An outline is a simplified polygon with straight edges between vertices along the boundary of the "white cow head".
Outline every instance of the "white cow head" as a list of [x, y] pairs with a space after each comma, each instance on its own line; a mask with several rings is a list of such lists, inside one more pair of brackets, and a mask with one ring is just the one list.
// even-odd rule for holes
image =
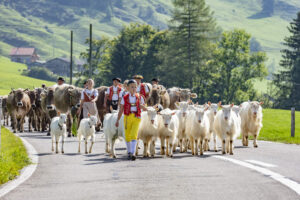
[[59, 117], [59, 124], [63, 124], [66, 123], [67, 117], [67, 115], [66, 114], [62, 114], [59, 112], [57, 113]]
[[195, 117], [199, 124], [200, 122], [200, 125], [203, 121], [205, 113], [208, 109], [209, 108], [196, 108], [195, 113]]
[[89, 125], [91, 126], [95, 126], [97, 123], [97, 117], [93, 115], [88, 114], [89, 120]]
[[220, 104], [212, 103], [210, 101], [208, 102], [209, 108], [209, 110], [215, 114], [213, 115], [216, 115], [218, 110], [219, 105], [221, 105], [221, 101], [218, 103]]
[[151, 124], [154, 124], [154, 122], [157, 116], [157, 110], [153, 107], [147, 107], [147, 112], [148, 118], [151, 122]]

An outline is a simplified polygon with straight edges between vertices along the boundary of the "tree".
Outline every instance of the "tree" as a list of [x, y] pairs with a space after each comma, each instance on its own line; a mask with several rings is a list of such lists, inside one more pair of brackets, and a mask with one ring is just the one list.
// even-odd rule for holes
[[243, 30], [235, 30], [233, 31], [224, 32], [216, 50], [214, 53], [214, 59], [209, 62], [209, 64], [216, 72], [214, 75], [214, 82], [208, 90], [212, 92], [209, 96], [216, 98], [212, 100], [221, 100], [226, 103], [239, 103], [256, 98], [256, 92], [253, 86], [253, 79], [264, 78], [267, 74], [267, 70], [265, 66], [266, 54], [262, 52], [258, 52], [250, 53], [250, 38], [252, 37]]
[[[114, 45], [113, 46], [111, 54], [110, 67], [110, 78], [117, 76], [123, 79], [131, 78], [135, 74], [145, 74], [145, 71], [150, 71], [156, 67], [149, 64], [150, 62], [156, 63], [156, 61], [149, 59], [149, 47], [154, 48], [152, 44], [152, 40], [158, 32], [149, 25], [133, 24], [128, 25], [130, 26], [126, 26], [121, 30], [120, 35], [113, 40]], [[148, 64], [145, 64], [146, 61]], [[152, 57], [153, 59], [156, 57]]]
[[299, 12], [296, 19], [293, 19], [288, 29], [291, 34], [291, 36], [284, 38], [284, 44], [287, 48], [282, 50], [282, 59], [279, 65], [283, 68], [276, 74], [274, 74], [274, 84], [278, 87], [276, 98], [275, 107], [287, 109], [290, 109], [290, 107], [294, 107], [298, 110], [300, 110], [300, 12]]
[[[92, 71], [92, 77], [95, 81], [95, 85], [99, 86], [100, 85], [106, 84], [108, 83], [107, 76], [109, 72], [109, 68], [108, 67], [110, 60], [110, 52], [112, 44], [112, 40], [111, 42], [108, 38], [103, 37], [102, 39], [98, 40], [93, 40], [92, 43], [92, 65], [91, 63]], [[90, 64], [86, 64], [82, 67], [84, 67], [83, 71], [75, 75], [80, 78], [78, 80], [75, 85], [81, 85], [81, 83], [89, 77], [89, 70]], [[88, 62], [89, 56], [89, 49], [85, 50], [87, 51], [80, 53], [80, 57], [87, 60]], [[86, 39], [86, 44], [89, 44], [90, 39]]]
[[[164, 61], [163, 65], [161, 67], [162, 74], [164, 80], [168, 80], [167, 85], [176, 85], [182, 87], [194, 88], [194, 83], [198, 83], [197, 79], [203, 80], [205, 71], [202, 67], [210, 57], [210, 42], [216, 38], [216, 24], [213, 15], [208, 6], [206, 5], [205, 0], [173, 0], [174, 8], [172, 18], [169, 26], [171, 33], [169, 43], [162, 54]], [[204, 87], [198, 85], [196, 87]]]

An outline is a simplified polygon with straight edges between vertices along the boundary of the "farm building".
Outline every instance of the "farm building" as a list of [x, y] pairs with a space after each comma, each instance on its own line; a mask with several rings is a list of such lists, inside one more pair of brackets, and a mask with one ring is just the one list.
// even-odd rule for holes
[[[54, 73], [63, 76], [69, 76], [70, 72], [70, 59], [68, 58], [61, 57], [59, 58], [55, 58], [47, 61], [45, 65], [45, 67]], [[73, 59], [73, 71], [82, 71], [84, 63], [83, 61], [75, 59], [74, 61]]]
[[9, 55], [10, 55], [11, 61], [16, 62], [28, 64], [34, 62], [35, 62], [40, 59], [39, 58], [38, 54], [36, 53], [36, 49], [34, 48], [29, 48], [17, 47], [12, 49]]

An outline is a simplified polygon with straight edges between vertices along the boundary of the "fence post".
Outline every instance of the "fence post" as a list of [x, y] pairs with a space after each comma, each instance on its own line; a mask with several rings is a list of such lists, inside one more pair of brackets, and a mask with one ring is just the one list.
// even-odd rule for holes
[[291, 137], [295, 137], [295, 109], [293, 106], [291, 109]]

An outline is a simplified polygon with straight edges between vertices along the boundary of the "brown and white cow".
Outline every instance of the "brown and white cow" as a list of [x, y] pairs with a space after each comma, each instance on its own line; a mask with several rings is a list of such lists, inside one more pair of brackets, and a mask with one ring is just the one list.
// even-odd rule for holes
[[153, 85], [152, 88], [151, 92], [149, 94], [149, 99], [147, 103], [148, 106], [153, 106], [159, 104], [161, 104], [162, 105], [164, 109], [169, 108], [170, 104], [170, 98], [168, 93], [164, 86], [160, 85]]
[[[98, 98], [96, 102], [97, 109], [98, 111], [98, 116], [102, 124], [103, 124], [103, 122], [105, 114], [110, 112], [109, 109], [109, 105], [107, 101], [106, 104], [106, 108], [102, 105], [104, 105], [105, 94], [105, 90], [106, 91], [108, 87], [106, 86], [102, 86], [95, 89], [99, 90], [98, 91]], [[101, 127], [97, 127], [98, 130]]]
[[170, 97], [170, 109], [175, 110], [176, 108], [176, 107], [175, 103], [178, 102], [185, 101], [189, 101], [191, 97], [192, 98], [197, 98], [197, 94], [195, 93], [191, 93], [190, 89], [183, 89], [175, 87], [171, 88], [170, 88], [167, 90]]
[[72, 135], [71, 130], [73, 119], [71, 112], [72, 107], [74, 107], [78, 109], [80, 107], [81, 93], [83, 89], [75, 87], [76, 86], [66, 85], [62, 85], [64, 86], [60, 86], [56, 87], [54, 94], [54, 103], [57, 111], [61, 112], [62, 113], [66, 113], [68, 116], [68, 120], [67, 127], [69, 134], [68, 136], [70, 137]]
[[30, 99], [27, 93], [28, 89], [24, 90], [22, 89], [18, 89], [16, 90], [12, 90], [7, 99], [7, 107], [9, 112], [12, 119], [12, 126], [15, 134], [17, 130], [21, 132], [25, 131], [24, 130], [24, 123], [26, 114], [30, 111], [31, 107]]

